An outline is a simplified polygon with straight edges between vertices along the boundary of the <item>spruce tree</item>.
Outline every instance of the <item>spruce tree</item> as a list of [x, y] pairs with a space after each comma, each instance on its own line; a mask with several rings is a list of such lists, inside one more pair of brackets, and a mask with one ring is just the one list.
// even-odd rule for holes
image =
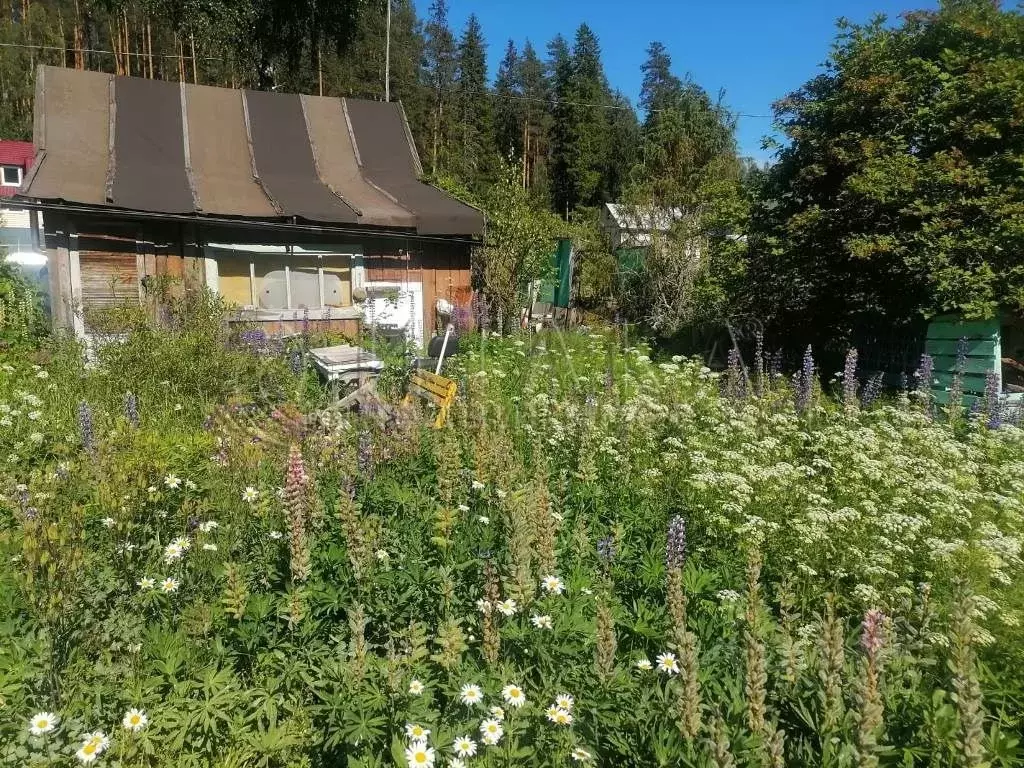
[[531, 43], [527, 39], [517, 63], [516, 82], [518, 92], [522, 95], [521, 110], [523, 129], [524, 186], [542, 196], [546, 195], [549, 175], [547, 166], [552, 118], [548, 102], [550, 98], [550, 86], [544, 67]]
[[523, 130], [525, 106], [520, 88], [520, 59], [513, 40], [508, 40], [505, 54], [499, 66], [494, 87], [494, 112], [495, 146], [502, 159], [520, 163], [523, 150]]
[[476, 187], [494, 172], [494, 127], [493, 107], [488, 87], [486, 60], [486, 46], [479, 21], [475, 14], [471, 14], [458, 46], [456, 80], [457, 93], [455, 145], [452, 149], [453, 159], [453, 170], [461, 182], [471, 188]]
[[548, 44], [548, 75], [550, 84], [552, 129], [550, 136], [550, 190], [552, 206], [559, 215], [565, 214], [576, 202], [569, 176], [570, 153], [573, 135], [570, 129], [571, 111], [568, 102], [570, 95], [570, 82], [572, 78], [572, 57], [568, 43], [563, 36], [558, 35]]
[[431, 175], [437, 175], [445, 170], [447, 163], [446, 149], [451, 136], [452, 114], [456, 65], [456, 50], [454, 37], [448, 25], [447, 0], [435, 0], [430, 7], [429, 18], [425, 28], [424, 63], [424, 79], [431, 93], [430, 141], [429, 164]]

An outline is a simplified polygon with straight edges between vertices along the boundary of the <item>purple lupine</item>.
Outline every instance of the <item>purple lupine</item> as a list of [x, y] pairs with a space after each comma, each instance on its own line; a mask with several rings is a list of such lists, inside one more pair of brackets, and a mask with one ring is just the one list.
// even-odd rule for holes
[[79, 403], [77, 412], [81, 442], [84, 448], [91, 452], [95, 449], [93, 423], [92, 413], [89, 404], [84, 400]]
[[962, 337], [958, 340], [957, 351], [957, 355], [950, 390], [949, 403], [950, 407], [959, 407], [962, 405], [963, 393], [963, 377], [966, 365], [968, 346], [968, 342], [966, 337]]
[[372, 475], [372, 439], [369, 430], [363, 430], [359, 432], [358, 441], [357, 465], [361, 473], [365, 475], [368, 480]]
[[746, 395], [746, 390], [744, 377], [740, 359], [740, 354], [738, 348], [734, 347], [728, 352], [727, 365], [727, 370], [723, 388], [725, 397], [736, 400], [744, 399]]
[[756, 332], [755, 339], [754, 365], [755, 371], [755, 388], [756, 396], [760, 398], [765, 394], [765, 384], [764, 380], [766, 373], [765, 369], [764, 344], [763, 334], [760, 330]]
[[139, 419], [138, 404], [136, 396], [131, 392], [126, 392], [124, 396], [123, 408], [125, 417], [133, 427], [139, 427]]
[[934, 361], [931, 355], [926, 353], [922, 355], [920, 363], [915, 375], [917, 386], [917, 391], [926, 396], [930, 394], [931, 387], [934, 380]]
[[187, 519], [186, 524], [187, 530], [190, 532], [195, 531], [199, 526], [201, 522], [200, 518], [196, 515], [190, 515]]
[[30, 506], [24, 510], [24, 515], [27, 520], [34, 521], [38, 516], [38, 508]]
[[846, 355], [843, 374], [843, 404], [849, 410], [854, 410], [857, 406], [857, 395], [858, 383], [857, 374], [858, 352], [856, 348], [851, 348]]
[[812, 398], [815, 373], [815, 366], [812, 352], [812, 348], [809, 344], [803, 356], [801, 371], [794, 377], [795, 383], [795, 406], [797, 413], [803, 413], [807, 411]]
[[870, 657], [875, 658], [884, 646], [885, 639], [884, 632], [884, 614], [879, 609], [868, 609], [865, 614], [861, 627], [862, 628], [860, 643], [862, 648]]
[[610, 536], [606, 536], [597, 542], [597, 550], [598, 556], [605, 568], [609, 567], [613, 561], [616, 555], [616, 550], [614, 537]]
[[985, 411], [988, 416], [987, 426], [991, 429], [998, 429], [1002, 424], [1002, 412], [1001, 395], [998, 376], [994, 370], [990, 370], [986, 374], [985, 399]]
[[769, 366], [769, 370], [772, 377], [781, 374], [783, 365], [783, 351], [780, 349], [772, 353]]
[[883, 391], [884, 377], [884, 372], [878, 372], [868, 380], [863, 389], [861, 401], [862, 407], [867, 408], [876, 401]]
[[687, 541], [686, 534], [686, 520], [681, 516], [677, 515], [672, 517], [669, 523], [666, 548], [666, 565], [669, 570], [677, 568], [681, 569], [685, 566]]
[[293, 374], [300, 375], [304, 369], [304, 363], [303, 356], [301, 351], [295, 350], [290, 353], [289, 358], [289, 366]]

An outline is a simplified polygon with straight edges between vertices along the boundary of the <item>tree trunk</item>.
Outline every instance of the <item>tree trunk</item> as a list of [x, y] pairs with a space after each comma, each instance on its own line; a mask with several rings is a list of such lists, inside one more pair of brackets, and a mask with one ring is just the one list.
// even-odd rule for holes
[[123, 74], [121, 58], [119, 53], [120, 35], [120, 22], [118, 21], [117, 25], [118, 29], [115, 35], [114, 22], [108, 22], [110, 33], [110, 40], [112, 52], [114, 57], [115, 69], [115, 74], [119, 76]]
[[80, 70], [84, 69], [83, 34], [83, 22], [79, 0], [75, 0], [74, 4], [75, 12], [75, 21], [73, 31], [73, 43], [75, 68]]
[[438, 156], [438, 149], [440, 126], [442, 114], [442, 104], [440, 98], [440, 94], [438, 93], [437, 105], [433, 129], [432, 146], [432, 175], [436, 176]]
[[66, 66], [66, 48], [67, 42], [66, 40], [62, 14], [58, 7], [58, 20], [59, 34], [62, 48], [61, 53], [60, 66], [62, 67]]
[[146, 23], [146, 42], [148, 66], [148, 75], [150, 79], [154, 79], [154, 68], [152, 44], [151, 25], [151, 20], [147, 16]]
[[190, 43], [193, 72], [193, 83], [198, 85], [198, 65], [194, 35], [190, 33]]
[[318, 39], [317, 46], [317, 58], [318, 74], [319, 94], [321, 97], [324, 95], [323, 82], [322, 52], [322, 42]]
[[127, 13], [126, 9], [123, 10], [124, 30], [124, 38], [123, 45], [125, 74], [129, 76], [131, 75], [131, 58], [130, 35]]

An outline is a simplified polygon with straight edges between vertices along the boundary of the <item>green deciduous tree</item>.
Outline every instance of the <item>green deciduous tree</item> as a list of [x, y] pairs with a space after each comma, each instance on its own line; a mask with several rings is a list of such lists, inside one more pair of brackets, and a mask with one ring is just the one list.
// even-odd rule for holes
[[907, 14], [900, 25], [890, 27], [881, 17], [861, 27], [844, 22], [824, 72], [776, 105], [777, 119], [788, 140], [770, 174], [763, 204], [757, 212], [758, 247], [751, 260], [756, 309], [781, 330], [800, 329], [802, 340], [814, 335], [843, 342], [850, 336], [898, 328], [935, 312], [958, 311], [970, 317], [990, 317], [1002, 308], [1024, 310], [1024, 130], [1024, 17], [988, 0], [946, 0], [938, 10]]

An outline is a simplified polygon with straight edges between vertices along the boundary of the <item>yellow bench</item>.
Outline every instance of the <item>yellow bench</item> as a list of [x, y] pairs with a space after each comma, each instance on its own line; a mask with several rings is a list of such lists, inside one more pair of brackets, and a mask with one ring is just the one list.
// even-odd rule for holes
[[434, 424], [434, 428], [440, 428], [445, 424], [450, 407], [455, 398], [457, 390], [457, 382], [426, 370], [414, 370], [410, 376], [407, 394], [403, 400], [403, 404], [409, 404], [414, 395], [431, 402], [439, 408]]

